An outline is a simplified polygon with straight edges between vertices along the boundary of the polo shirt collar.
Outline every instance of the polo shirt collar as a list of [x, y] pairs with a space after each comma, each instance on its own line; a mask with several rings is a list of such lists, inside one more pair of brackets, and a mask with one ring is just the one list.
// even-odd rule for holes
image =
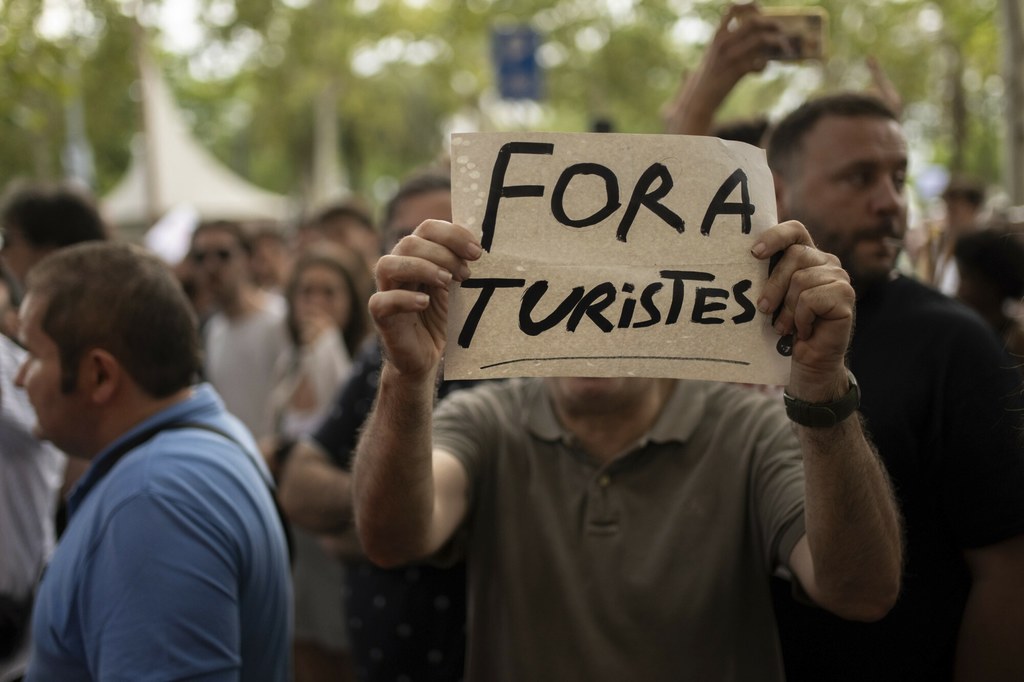
[[221, 399], [208, 383], [192, 387], [191, 395], [138, 423], [104, 448], [91, 462], [85, 473], [69, 494], [67, 504], [69, 518], [89, 492], [98, 482], [100, 468], [98, 464], [107, 457], [122, 443], [142, 432], [159, 424], [190, 420], [221, 404]]

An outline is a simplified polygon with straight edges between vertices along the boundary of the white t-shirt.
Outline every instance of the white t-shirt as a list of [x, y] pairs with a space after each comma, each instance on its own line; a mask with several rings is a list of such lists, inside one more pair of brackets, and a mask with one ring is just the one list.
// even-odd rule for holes
[[223, 399], [228, 410], [242, 421], [257, 439], [272, 434], [275, 427], [271, 422], [268, 404], [274, 383], [274, 369], [278, 358], [287, 344], [285, 321], [286, 305], [284, 299], [277, 295], [265, 294], [265, 308], [237, 320], [230, 320], [222, 313], [213, 314], [207, 323], [205, 333], [205, 376], [214, 386]]

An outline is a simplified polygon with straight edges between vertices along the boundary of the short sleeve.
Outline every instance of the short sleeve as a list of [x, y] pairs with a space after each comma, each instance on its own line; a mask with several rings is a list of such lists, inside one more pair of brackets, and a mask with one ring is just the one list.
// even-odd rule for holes
[[803, 461], [798, 440], [780, 405], [770, 403], [764, 408], [747, 412], [758, 415], [755, 422], [749, 425], [753, 433], [754, 458], [751, 469], [750, 491], [755, 527], [759, 530], [766, 572], [772, 573], [781, 566], [787, 566], [793, 549], [805, 532], [804, 515], [804, 478]]
[[487, 443], [494, 444], [496, 440], [495, 430], [496, 422], [493, 411], [495, 406], [487, 389], [477, 389], [454, 392], [441, 401], [435, 409], [433, 424], [433, 447], [449, 453], [459, 460], [467, 472], [470, 486], [469, 499], [472, 507], [477, 484], [487, 464]]

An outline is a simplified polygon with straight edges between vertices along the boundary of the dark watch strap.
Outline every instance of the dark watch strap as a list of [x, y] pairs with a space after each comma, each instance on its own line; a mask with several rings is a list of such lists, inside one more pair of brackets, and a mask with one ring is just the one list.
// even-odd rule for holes
[[834, 426], [854, 413], [860, 407], [860, 392], [859, 387], [853, 374], [848, 370], [849, 391], [835, 401], [824, 403], [812, 403], [792, 397], [786, 390], [784, 394], [784, 399], [787, 415], [791, 421], [802, 426], [822, 428]]

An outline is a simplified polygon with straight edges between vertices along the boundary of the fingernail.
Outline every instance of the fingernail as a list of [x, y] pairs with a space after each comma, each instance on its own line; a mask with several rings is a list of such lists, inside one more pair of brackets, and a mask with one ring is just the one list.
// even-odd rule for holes
[[426, 307], [429, 303], [429, 296], [426, 294], [421, 292], [416, 294], [415, 299], [416, 303], [421, 307]]
[[769, 302], [767, 298], [762, 297], [757, 303], [758, 310], [762, 313], [767, 313], [771, 310]]
[[453, 276], [452, 273], [444, 269], [440, 269], [437, 274], [437, 278], [439, 283], [444, 286], [447, 286], [452, 279]]
[[476, 259], [481, 256], [483, 252], [482, 247], [474, 242], [471, 242], [467, 247], [467, 252], [470, 258]]
[[763, 242], [758, 242], [750, 249], [752, 256], [759, 257], [763, 255], [767, 247]]
[[470, 278], [471, 274], [470, 268], [464, 263], [460, 265], [458, 276], [458, 281], [464, 281], [469, 278]]

